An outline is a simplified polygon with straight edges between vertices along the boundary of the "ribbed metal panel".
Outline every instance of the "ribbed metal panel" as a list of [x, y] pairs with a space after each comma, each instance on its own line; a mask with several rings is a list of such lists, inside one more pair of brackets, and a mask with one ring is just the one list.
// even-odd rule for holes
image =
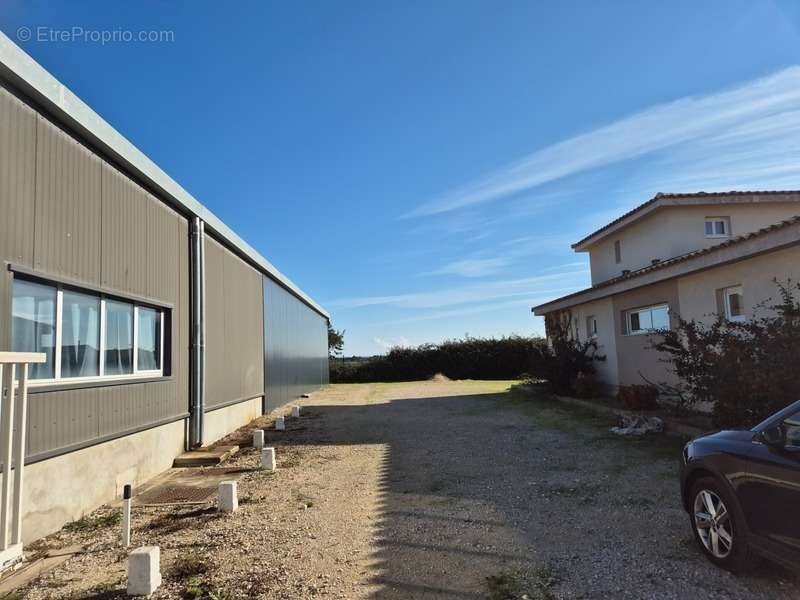
[[[26, 266], [45, 278], [49, 275], [112, 289], [117, 292], [158, 299], [174, 306], [171, 315], [172, 378], [156, 382], [32, 393], [29, 398], [27, 456], [52, 453], [184, 415], [188, 408], [188, 233], [186, 220], [9, 93], [0, 87], [0, 259]], [[10, 316], [9, 295], [10, 271], [0, 272], [0, 348], [8, 349]]]
[[266, 379], [266, 391], [267, 409], [273, 410], [319, 387], [328, 383], [327, 320], [269, 277], [263, 276], [264, 314], [264, 356]]
[[185, 412], [184, 402], [178, 402], [180, 382], [175, 380], [33, 394], [29, 398], [29, 419], [27, 456], [33, 456], [86, 443], [161, 421]]
[[[36, 113], [4, 89], [0, 88], [0, 257], [29, 267], [33, 266], [34, 190], [36, 139]], [[0, 315], [10, 314], [8, 283], [10, 279], [9, 273], [0, 273]], [[7, 347], [10, 334], [8, 327], [9, 318], [0, 318], [0, 347]]]
[[207, 410], [232, 402], [263, 395], [263, 317], [261, 279], [261, 274], [207, 235], [205, 241], [206, 311], [206, 380], [205, 405]]
[[102, 175], [102, 195], [103, 199], [102, 222], [102, 284], [109, 287], [149, 296], [148, 269], [151, 263], [147, 260], [149, 243], [155, 240], [156, 236], [150, 236], [148, 229], [148, 215], [150, 211], [147, 193], [129, 179], [110, 166], [103, 164]]
[[34, 256], [34, 269], [60, 274], [95, 284], [100, 284], [101, 232], [101, 160], [73, 139], [40, 116], [38, 120], [37, 133]]

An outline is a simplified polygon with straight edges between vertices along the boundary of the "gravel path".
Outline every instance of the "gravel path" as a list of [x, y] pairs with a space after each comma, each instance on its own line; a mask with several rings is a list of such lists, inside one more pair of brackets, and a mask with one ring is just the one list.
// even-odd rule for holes
[[[679, 443], [663, 437], [655, 441], [631, 441], [611, 437], [604, 419], [542, 400], [509, 395], [503, 382], [418, 382], [409, 384], [335, 385], [306, 399], [301, 420], [289, 420], [287, 433], [267, 431], [268, 444], [278, 446], [278, 472], [247, 471], [240, 481], [241, 510], [231, 516], [218, 516], [212, 507], [141, 508], [135, 515], [134, 545], [160, 544], [165, 582], [154, 598], [207, 597], [214, 591], [218, 598], [508, 598], [799, 598], [798, 576], [768, 565], [749, 576], [737, 578], [708, 564], [695, 546], [678, 497], [677, 466]], [[95, 529], [55, 534], [40, 544], [40, 549], [88, 542], [90, 552], [77, 556], [24, 590], [27, 598], [123, 598], [125, 562], [113, 528], [99, 526]], [[256, 467], [258, 454], [248, 448], [235, 457], [233, 465]], [[115, 510], [107, 507], [89, 518], [91, 523]]]

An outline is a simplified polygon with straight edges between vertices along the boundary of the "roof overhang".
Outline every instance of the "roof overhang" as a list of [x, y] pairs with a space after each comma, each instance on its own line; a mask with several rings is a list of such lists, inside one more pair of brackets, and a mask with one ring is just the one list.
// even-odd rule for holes
[[686, 275], [737, 262], [800, 244], [800, 217], [796, 217], [788, 221], [730, 241], [705, 249], [701, 250], [642, 269], [627, 276], [614, 279], [535, 307], [531, 311], [538, 316], [543, 316], [549, 313], [611, 296], [631, 290]]
[[51, 119], [78, 137], [87, 145], [144, 185], [160, 198], [185, 215], [200, 217], [213, 234], [242, 258], [273, 279], [325, 318], [330, 319], [329, 313], [312, 299], [257, 251], [248, 244], [137, 148], [5, 35], [0, 31], [0, 80], [8, 84]]
[[800, 202], [800, 193], [796, 191], [757, 191], [753, 192], [727, 192], [679, 194], [659, 194], [579, 241], [571, 246], [576, 252], [587, 252], [593, 245], [640, 220], [656, 211], [667, 207], [680, 206], [728, 205], [791, 202]]

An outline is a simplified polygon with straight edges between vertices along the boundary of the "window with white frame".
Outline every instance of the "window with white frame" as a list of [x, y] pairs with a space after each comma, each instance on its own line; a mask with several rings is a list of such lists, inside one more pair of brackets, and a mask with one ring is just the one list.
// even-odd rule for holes
[[742, 286], [734, 286], [723, 289], [724, 298], [725, 316], [730, 321], [744, 321], [745, 317], [743, 309], [743, 295]]
[[669, 315], [669, 308], [667, 304], [663, 304], [631, 310], [626, 312], [627, 329], [627, 333], [631, 335], [644, 334], [659, 330], [670, 328]]
[[29, 376], [34, 384], [62, 382], [62, 383], [160, 376], [164, 374], [164, 334], [165, 310], [137, 302], [88, 291], [81, 291], [58, 284], [47, 284], [14, 277], [12, 292], [12, 350], [23, 352], [44, 352], [47, 357], [46, 363], [30, 366]]
[[586, 327], [587, 339], [592, 339], [597, 337], [597, 319], [593, 316], [586, 316]]
[[708, 238], [726, 238], [730, 236], [730, 221], [728, 217], [706, 217], [705, 222], [705, 236]]

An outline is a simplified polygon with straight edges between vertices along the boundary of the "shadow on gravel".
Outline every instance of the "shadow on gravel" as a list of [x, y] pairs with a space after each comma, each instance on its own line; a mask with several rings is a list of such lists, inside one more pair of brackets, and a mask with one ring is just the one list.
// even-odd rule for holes
[[[686, 590], [738, 598], [771, 596], [764, 586], [776, 580], [771, 568], [763, 576], [737, 580], [707, 564], [688, 540], [691, 536], [677, 494], [677, 470], [680, 442], [662, 440], [653, 445], [614, 438], [607, 433], [608, 419], [525, 400], [507, 393], [399, 399], [367, 405], [316, 405], [304, 407], [304, 416], [322, 419], [322, 427], [295, 431], [286, 444], [384, 444], [387, 448], [381, 475], [381, 518], [375, 532], [378, 545], [373, 582], [382, 586], [375, 599], [440, 598], [556, 598], [563, 582], [571, 593], [589, 597], [616, 597], [633, 579], [638, 587], [632, 597], [678, 597]], [[497, 595], [497, 581], [509, 581], [507, 595]], [[277, 437], [271, 443], [281, 445], [283, 440]]]

